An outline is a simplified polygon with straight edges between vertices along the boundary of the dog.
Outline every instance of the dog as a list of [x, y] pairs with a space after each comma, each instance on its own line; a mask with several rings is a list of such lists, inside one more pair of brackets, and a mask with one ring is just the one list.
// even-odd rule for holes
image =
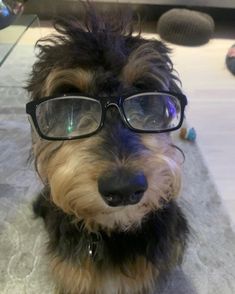
[[43, 218], [49, 238], [48, 245], [48, 258], [57, 293], [64, 294], [153, 294], [156, 288], [181, 261], [186, 247], [189, 230], [186, 219], [176, 202], [181, 186], [182, 153], [172, 142], [171, 133], [182, 125], [187, 98], [183, 95], [169, 55], [170, 50], [161, 41], [144, 39], [140, 34], [133, 34], [133, 25], [129, 16], [102, 14], [89, 7], [84, 22], [79, 21], [77, 17], [61, 18], [54, 23], [57, 33], [50, 37], [40, 40], [37, 45], [39, 51], [27, 87], [31, 100], [25, 107], [32, 125], [32, 149], [35, 160], [35, 168], [44, 185], [44, 189], [38, 196], [33, 205], [35, 215]]

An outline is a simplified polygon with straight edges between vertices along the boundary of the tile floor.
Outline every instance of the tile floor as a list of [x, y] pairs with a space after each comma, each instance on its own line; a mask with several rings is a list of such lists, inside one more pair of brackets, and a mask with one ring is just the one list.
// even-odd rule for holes
[[[233, 227], [235, 229], [235, 113], [235, 76], [232, 76], [225, 66], [225, 56], [229, 47], [235, 43], [235, 34], [225, 28], [213, 39], [208, 44], [197, 47], [186, 47], [170, 45], [173, 48], [172, 59], [183, 83], [183, 87], [184, 91], [188, 96], [190, 103], [187, 113], [187, 117], [188, 123], [196, 128], [198, 136], [197, 143], [208, 166], [213, 179], [219, 191], [225, 207], [230, 215]], [[35, 28], [27, 31], [20, 42], [23, 43], [34, 43], [40, 36], [42, 37], [52, 32], [50, 23], [46, 22], [41, 22], [41, 28]], [[147, 38], [159, 37], [152, 32], [155, 25], [144, 34]]]

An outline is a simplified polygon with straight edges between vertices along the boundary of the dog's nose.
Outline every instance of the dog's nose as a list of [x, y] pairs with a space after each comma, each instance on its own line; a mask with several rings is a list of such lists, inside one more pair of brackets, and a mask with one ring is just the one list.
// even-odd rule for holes
[[105, 202], [110, 206], [117, 206], [132, 205], [138, 203], [141, 199], [143, 195], [147, 188], [147, 180], [145, 176], [142, 172], [134, 173], [129, 172], [125, 170], [117, 170], [117, 171], [101, 176], [98, 181], [98, 188], [101, 195]]

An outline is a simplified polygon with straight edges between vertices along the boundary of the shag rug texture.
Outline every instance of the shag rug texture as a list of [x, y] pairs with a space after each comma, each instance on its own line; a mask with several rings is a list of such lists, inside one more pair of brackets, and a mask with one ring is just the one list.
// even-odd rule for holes
[[[40, 219], [34, 219], [32, 212], [32, 202], [41, 187], [33, 168], [28, 162], [30, 146], [30, 128], [25, 112], [25, 104], [28, 98], [26, 93], [22, 88], [34, 60], [34, 54], [31, 45], [18, 45], [7, 60], [0, 68], [0, 203], [0, 294], [26, 294], [53, 293], [53, 287], [47, 267], [47, 259], [45, 255], [45, 250], [47, 239], [43, 223]], [[165, 289], [160, 291], [161, 294], [235, 294], [235, 234], [231, 228], [228, 217], [224, 210], [219, 196], [208, 172], [197, 145], [182, 141], [175, 136], [175, 143], [184, 151], [186, 158], [183, 169], [183, 185], [182, 194], [179, 203], [186, 215], [191, 228], [191, 234], [186, 254], [181, 268], [175, 270], [172, 274]]]

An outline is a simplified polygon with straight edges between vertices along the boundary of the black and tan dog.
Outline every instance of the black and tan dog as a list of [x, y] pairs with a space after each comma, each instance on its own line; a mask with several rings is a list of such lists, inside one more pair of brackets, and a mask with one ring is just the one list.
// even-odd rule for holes
[[153, 293], [156, 285], [177, 265], [181, 262], [188, 232], [187, 223], [175, 201], [179, 193], [181, 184], [181, 165], [182, 157], [178, 149], [173, 145], [169, 134], [181, 126], [187, 101], [177, 85], [177, 79], [174, 74], [172, 63], [168, 56], [169, 51], [161, 41], [143, 39], [140, 35], [133, 35], [132, 26], [127, 18], [100, 16], [91, 9], [87, 14], [87, 20], [83, 24], [74, 18], [57, 20], [55, 27], [59, 33], [38, 43], [39, 53], [27, 88], [33, 100], [26, 107], [33, 126], [33, 150], [37, 172], [46, 186], [33, 205], [36, 215], [43, 218], [49, 235], [48, 249], [51, 267], [58, 293], [69, 294], [136, 294]]

